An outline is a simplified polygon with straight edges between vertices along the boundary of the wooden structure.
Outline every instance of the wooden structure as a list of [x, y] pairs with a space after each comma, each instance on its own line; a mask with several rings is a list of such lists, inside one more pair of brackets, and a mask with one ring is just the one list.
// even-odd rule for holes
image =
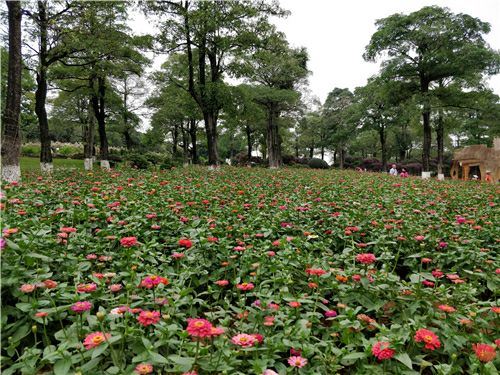
[[452, 179], [470, 179], [469, 175], [472, 169], [478, 171], [480, 179], [484, 180], [486, 175], [486, 171], [490, 171], [493, 181], [496, 182], [500, 180], [500, 138], [494, 138], [494, 147], [490, 148], [485, 145], [474, 145], [466, 147], [455, 152], [450, 173]]

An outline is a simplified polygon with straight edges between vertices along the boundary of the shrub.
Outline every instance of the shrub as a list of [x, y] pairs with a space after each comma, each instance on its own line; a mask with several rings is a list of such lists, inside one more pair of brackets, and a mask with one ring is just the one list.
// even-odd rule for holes
[[246, 151], [238, 154], [231, 159], [231, 164], [237, 166], [255, 165], [264, 166], [265, 162], [263, 158], [256, 156], [252, 156], [249, 160]]
[[329, 167], [328, 163], [325, 161], [321, 159], [317, 158], [313, 158], [311, 159], [310, 159], [308, 164], [310, 168], [317, 169], [328, 169]]
[[41, 147], [39, 144], [26, 144], [21, 146], [21, 154], [22, 156], [33, 157], [37, 157], [40, 155]]
[[139, 169], [147, 169], [150, 165], [151, 164], [147, 157], [145, 155], [137, 153], [129, 153], [126, 157], [126, 159], [130, 164], [133, 167]]

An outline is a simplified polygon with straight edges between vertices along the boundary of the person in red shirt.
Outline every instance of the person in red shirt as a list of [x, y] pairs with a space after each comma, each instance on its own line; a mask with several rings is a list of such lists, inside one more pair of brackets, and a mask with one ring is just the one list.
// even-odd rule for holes
[[486, 173], [484, 181], [488, 183], [492, 183], [493, 182], [491, 174], [491, 171], [487, 170]]

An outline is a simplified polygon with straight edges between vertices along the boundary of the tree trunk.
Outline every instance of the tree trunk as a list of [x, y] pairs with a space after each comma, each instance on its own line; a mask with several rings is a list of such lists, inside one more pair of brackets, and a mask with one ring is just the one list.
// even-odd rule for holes
[[340, 149], [339, 156], [339, 167], [340, 169], [344, 169], [345, 153], [345, 151], [342, 146]]
[[192, 150], [192, 156], [191, 156], [193, 165], [194, 164], [199, 164], [199, 160], [197, 150], [197, 127], [196, 120], [194, 119], [190, 119], [190, 126], [189, 131], [191, 140]]
[[437, 163], [437, 171], [438, 175], [439, 175], [443, 174], [443, 170], [444, 148], [444, 133], [443, 114], [443, 110], [439, 108], [437, 123], [436, 131], [437, 147], [437, 154], [438, 158]]
[[213, 167], [217, 167], [219, 163], [219, 160], [217, 146], [217, 139], [216, 128], [217, 116], [213, 113], [204, 113], [205, 128], [207, 137], [208, 161], [209, 165]]
[[49, 131], [48, 120], [46, 109], [47, 88], [48, 50], [47, 52], [48, 26], [48, 22], [45, 4], [43, 1], [38, 1], [39, 23], [39, 27], [40, 37], [39, 41], [40, 45], [39, 56], [38, 70], [36, 75], [37, 87], [35, 94], [35, 112], [37, 116], [39, 124], [41, 148], [40, 159], [40, 165], [42, 173], [51, 173], [53, 168], [52, 161], [51, 143]]
[[125, 128], [124, 130], [123, 137], [124, 135], [125, 145], [127, 150], [131, 150], [133, 146], [133, 143], [129, 128]]
[[321, 146], [321, 159], [324, 160], [325, 154], [325, 150], [324, 146]]
[[423, 121], [423, 139], [422, 162], [422, 167], [423, 172], [430, 170], [430, 156], [432, 137], [432, 129], [430, 124], [430, 120], [431, 110], [428, 96], [429, 82], [425, 79], [421, 77], [421, 91], [424, 95], [424, 99], [422, 115]]
[[183, 165], [185, 166], [189, 165], [189, 149], [188, 144], [189, 146], [188, 134], [189, 120], [185, 129], [183, 122], [182, 124], [181, 122], [182, 141], [183, 155]]
[[21, 76], [22, 72], [21, 53], [21, 20], [22, 16], [21, 7], [21, 3], [17, 1], [6, 1], [8, 9], [9, 51], [6, 102], [6, 106], [3, 115], [3, 130], [1, 154], [2, 170], [2, 180], [9, 183], [21, 180], [20, 165], [19, 163], [21, 146], [20, 127], [19, 121], [21, 100]]
[[379, 132], [379, 138], [381, 145], [382, 170], [385, 171], [387, 168], [387, 146], [386, 141], [385, 126], [381, 124], [378, 128]]
[[97, 118], [99, 136], [100, 140], [100, 155], [101, 167], [108, 169], [110, 168], [109, 159], [109, 149], [105, 125], [105, 92], [106, 90], [105, 79], [101, 77], [98, 77], [97, 80], [98, 85], [97, 92], [94, 89], [92, 96], [92, 103], [96, 120]]
[[250, 127], [247, 123], [245, 127], [247, 142], [247, 158], [249, 163], [251, 161], [252, 153], [252, 141], [251, 136], [252, 132]]
[[270, 104], [268, 108], [267, 140], [267, 149], [269, 164], [269, 168], [278, 168], [282, 165], [281, 150], [281, 142], [279, 134], [277, 121], [278, 119], [278, 112], [274, 104]]
[[94, 140], [94, 129], [95, 119], [91, 103], [89, 99], [88, 114], [88, 119], [86, 124], [84, 124], [83, 129], [84, 153], [84, 164], [85, 170], [93, 170], [93, 162]]
[[314, 147], [309, 147], [309, 158], [313, 158], [314, 156]]
[[174, 123], [172, 131], [173, 142], [172, 147], [172, 153], [174, 157], [175, 157], [177, 153], [178, 137], [178, 125], [175, 123]]

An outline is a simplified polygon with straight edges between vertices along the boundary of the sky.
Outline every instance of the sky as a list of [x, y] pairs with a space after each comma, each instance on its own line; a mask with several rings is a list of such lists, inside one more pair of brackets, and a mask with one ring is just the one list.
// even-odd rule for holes
[[[280, 0], [280, 5], [292, 13], [286, 18], [273, 20], [279, 30], [285, 33], [290, 44], [295, 47], [306, 47], [309, 54], [309, 69], [311, 73], [309, 80], [310, 95], [318, 97], [323, 104], [329, 92], [336, 87], [353, 89], [366, 84], [367, 79], [378, 73], [379, 63], [365, 62], [362, 56], [366, 46], [376, 29], [375, 23], [377, 19], [384, 18], [396, 13], [408, 14], [427, 6], [435, 5], [448, 8], [455, 13], [465, 13], [490, 23], [491, 31], [484, 38], [494, 50], [500, 50], [500, 0], [306, 0]], [[135, 13], [130, 25], [135, 32], [142, 33], [152, 32], [151, 24], [141, 13]], [[489, 79], [488, 85], [496, 94], [500, 96], [500, 74]], [[154, 68], [158, 69], [166, 56], [157, 56], [154, 62]]]
[[[281, 0], [280, 4], [284, 8], [291, 11], [291, 15], [284, 19], [279, 19], [275, 21], [279, 30], [285, 33], [289, 42], [295, 47], [303, 46], [307, 48], [310, 57], [309, 69], [312, 73], [309, 79], [309, 88], [323, 103], [330, 91], [335, 87], [352, 89], [366, 84], [368, 78], [377, 73], [379, 69], [379, 64], [364, 61], [362, 55], [372, 35], [376, 30], [375, 20], [397, 13], [409, 14], [425, 6], [436, 5], [449, 8], [453, 13], [465, 13], [490, 23], [492, 31], [484, 37], [493, 49], [500, 50], [500, 0], [436, 0], [432, 1], [418, 0], [338, 0]], [[500, 74], [489, 80], [489, 86], [500, 96]]]

